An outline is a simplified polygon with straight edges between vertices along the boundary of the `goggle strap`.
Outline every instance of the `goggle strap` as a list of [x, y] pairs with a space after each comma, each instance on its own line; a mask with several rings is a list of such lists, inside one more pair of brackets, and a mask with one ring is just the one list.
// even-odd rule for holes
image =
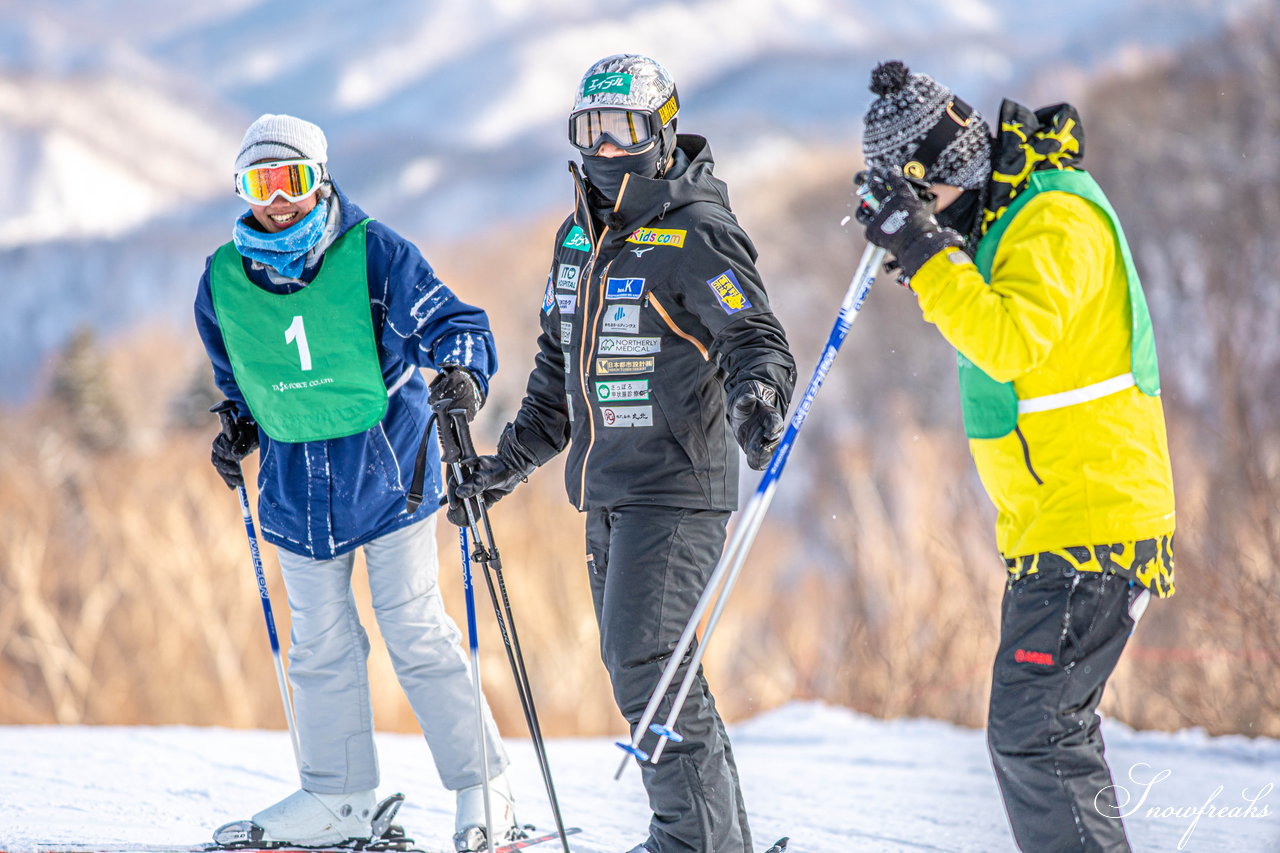
[[922, 179], [935, 164], [940, 155], [972, 121], [973, 108], [961, 99], [953, 96], [944, 111], [944, 115], [937, 121], [909, 158], [903, 168], [904, 173], [911, 177]]

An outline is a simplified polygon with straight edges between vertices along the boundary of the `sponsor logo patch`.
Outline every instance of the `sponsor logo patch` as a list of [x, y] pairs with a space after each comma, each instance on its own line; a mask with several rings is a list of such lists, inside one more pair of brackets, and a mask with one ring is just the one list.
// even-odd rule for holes
[[651, 357], [642, 357], [638, 358], [597, 358], [595, 362], [595, 373], [602, 376], [615, 375], [631, 375], [643, 373], [650, 373], [654, 372], [655, 359]]
[[1015, 661], [1019, 663], [1029, 663], [1047, 666], [1055, 665], [1052, 653], [1031, 651], [1018, 648], [1015, 652]]
[[687, 235], [687, 230], [681, 229], [660, 229], [644, 227], [636, 230], [627, 238], [627, 242], [643, 245], [658, 246], [668, 246], [682, 249]]
[[639, 315], [640, 307], [636, 305], [617, 305], [608, 307], [601, 325], [602, 332], [636, 334], [639, 330]]
[[576, 305], [576, 294], [572, 293], [557, 293], [556, 298], [561, 314], [571, 315], [574, 313]]
[[591, 245], [589, 240], [580, 226], [575, 225], [568, 233], [561, 245], [564, 247], [584, 252], [590, 252]]
[[602, 355], [645, 355], [659, 352], [661, 348], [660, 337], [603, 337], [599, 339], [598, 353]]
[[663, 125], [667, 124], [677, 113], [679, 108], [678, 100], [674, 90], [672, 95], [663, 105], [659, 107], [658, 114], [660, 120]]
[[562, 346], [568, 346], [570, 342], [572, 334], [573, 326], [572, 322], [562, 321], [560, 325], [560, 342]]
[[560, 264], [557, 272], [556, 285], [558, 289], [569, 291], [576, 291], [581, 269], [581, 267], [576, 265], [563, 264]]
[[542, 306], [543, 313], [549, 313], [556, 304], [554, 286], [549, 276], [547, 285]]
[[600, 402], [616, 402], [642, 400], [649, 400], [649, 382], [646, 378], [639, 380], [613, 381], [596, 382], [597, 398]]
[[731, 268], [706, 282], [727, 314], [733, 314], [752, 306], [743, 293], [739, 282]]
[[608, 278], [606, 284], [606, 299], [638, 299], [642, 296], [645, 282], [645, 278]]
[[601, 409], [603, 422], [605, 427], [621, 428], [632, 427], [647, 427], [653, 425], [652, 406], [641, 406], [605, 407]]
[[588, 76], [583, 82], [582, 97], [598, 94], [607, 93], [630, 94], [633, 79], [631, 74], [615, 72], [597, 74]]

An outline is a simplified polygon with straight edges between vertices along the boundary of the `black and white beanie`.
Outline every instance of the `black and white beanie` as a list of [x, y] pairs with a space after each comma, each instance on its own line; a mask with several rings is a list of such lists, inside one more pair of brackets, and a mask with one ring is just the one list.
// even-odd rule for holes
[[900, 168], [910, 177], [968, 189], [978, 189], [985, 185], [991, 174], [991, 130], [980, 114], [927, 74], [913, 73], [900, 61], [889, 61], [878, 66], [872, 71], [870, 90], [877, 95], [865, 114], [863, 145], [865, 162], [869, 169]]

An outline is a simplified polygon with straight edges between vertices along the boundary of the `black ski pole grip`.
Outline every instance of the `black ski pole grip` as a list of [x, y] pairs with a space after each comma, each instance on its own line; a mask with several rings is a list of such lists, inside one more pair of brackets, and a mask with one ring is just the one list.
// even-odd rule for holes
[[453, 423], [454, 434], [460, 447], [463, 459], [473, 459], [477, 457], [468, 422], [465, 417], [465, 410], [455, 409], [448, 412]]

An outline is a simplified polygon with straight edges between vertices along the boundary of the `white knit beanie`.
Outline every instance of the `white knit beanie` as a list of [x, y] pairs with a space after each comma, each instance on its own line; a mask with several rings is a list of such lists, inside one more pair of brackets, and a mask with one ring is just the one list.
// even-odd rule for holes
[[237, 172], [256, 162], [267, 160], [311, 159], [323, 164], [327, 161], [327, 141], [324, 133], [317, 125], [299, 118], [282, 114], [264, 114], [251, 124], [245, 133], [234, 167]]

